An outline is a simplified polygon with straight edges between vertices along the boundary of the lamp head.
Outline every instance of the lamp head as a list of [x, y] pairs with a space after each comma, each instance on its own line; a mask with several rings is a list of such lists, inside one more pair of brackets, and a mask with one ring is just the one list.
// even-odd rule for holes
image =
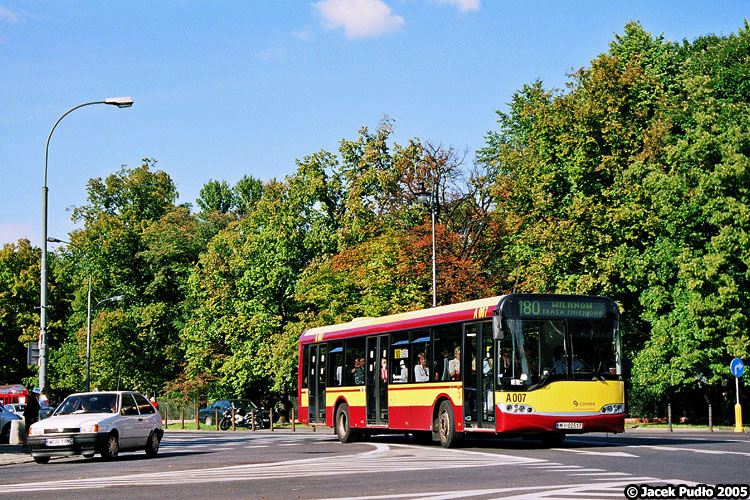
[[426, 190], [424, 183], [421, 183], [420, 189], [415, 194], [417, 201], [421, 204], [425, 205], [429, 205], [431, 201], [432, 193]]
[[132, 97], [116, 97], [114, 98], [108, 98], [104, 100], [105, 104], [115, 105], [120, 108], [126, 108], [132, 106], [133, 102], [134, 102]]

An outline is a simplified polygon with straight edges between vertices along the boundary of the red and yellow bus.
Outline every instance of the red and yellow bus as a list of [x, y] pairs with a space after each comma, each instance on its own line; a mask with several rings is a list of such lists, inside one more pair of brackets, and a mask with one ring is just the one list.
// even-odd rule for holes
[[352, 322], [307, 330], [300, 336], [298, 394], [300, 421], [313, 425], [334, 427], [342, 443], [376, 433], [407, 432], [426, 440], [438, 440], [447, 448], [459, 442], [466, 434], [539, 437], [548, 446], [561, 444], [566, 434], [592, 432], [624, 432], [624, 388], [619, 327], [619, 306], [608, 297], [542, 294], [511, 294], [378, 318], [358, 318]]

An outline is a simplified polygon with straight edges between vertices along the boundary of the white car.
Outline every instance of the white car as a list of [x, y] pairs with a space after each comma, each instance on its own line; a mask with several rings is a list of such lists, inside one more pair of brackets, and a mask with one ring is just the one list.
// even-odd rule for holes
[[163, 434], [161, 416], [145, 397], [137, 392], [123, 391], [115, 392], [96, 392], [75, 394], [68, 396], [49, 418], [36, 422], [31, 426], [27, 442], [32, 456], [37, 463], [47, 463], [52, 456], [82, 455], [89, 458], [99, 452], [104, 459], [115, 459], [120, 451], [137, 450], [145, 450], [149, 457], [156, 457]]

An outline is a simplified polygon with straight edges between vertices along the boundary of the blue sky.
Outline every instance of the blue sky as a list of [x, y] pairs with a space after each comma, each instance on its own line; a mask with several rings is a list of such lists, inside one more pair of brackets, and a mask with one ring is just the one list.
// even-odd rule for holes
[[396, 121], [395, 142], [404, 143], [413, 136], [469, 152], [469, 158], [496, 124], [495, 110], [504, 109], [515, 90], [540, 78], [547, 87], [564, 87], [569, 70], [587, 66], [631, 20], [639, 20], [647, 31], [677, 42], [710, 33], [734, 34], [750, 11], [746, 1], [541, 1], [517, 2], [485, 0], [159, 1], [149, 2], [0, 0], [0, 245], [25, 237], [40, 245], [45, 141], [58, 116], [79, 103], [129, 95], [136, 101], [129, 110], [101, 105], [84, 107], [68, 115], [53, 133], [49, 155], [49, 235], [64, 239], [73, 228], [68, 208], [85, 204], [87, 179], [110, 175], [124, 165], [135, 168], [147, 156], [174, 179], [182, 202], [194, 203], [202, 186], [211, 178], [234, 183], [245, 174], [262, 179], [281, 178], [295, 171], [295, 160], [323, 149], [335, 151], [341, 138], [354, 139], [362, 125], [374, 129], [385, 114]]

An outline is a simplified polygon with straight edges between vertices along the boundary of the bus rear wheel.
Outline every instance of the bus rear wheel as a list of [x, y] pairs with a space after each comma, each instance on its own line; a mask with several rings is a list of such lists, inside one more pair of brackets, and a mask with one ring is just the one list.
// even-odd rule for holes
[[357, 437], [357, 430], [351, 428], [348, 405], [344, 403], [337, 407], [335, 417], [335, 427], [337, 435], [341, 443], [347, 443], [355, 441]]
[[441, 403], [439, 410], [436, 424], [437, 432], [440, 442], [443, 447], [448, 448], [455, 446], [463, 439], [463, 433], [456, 431], [454, 411], [451, 403], [446, 400]]

